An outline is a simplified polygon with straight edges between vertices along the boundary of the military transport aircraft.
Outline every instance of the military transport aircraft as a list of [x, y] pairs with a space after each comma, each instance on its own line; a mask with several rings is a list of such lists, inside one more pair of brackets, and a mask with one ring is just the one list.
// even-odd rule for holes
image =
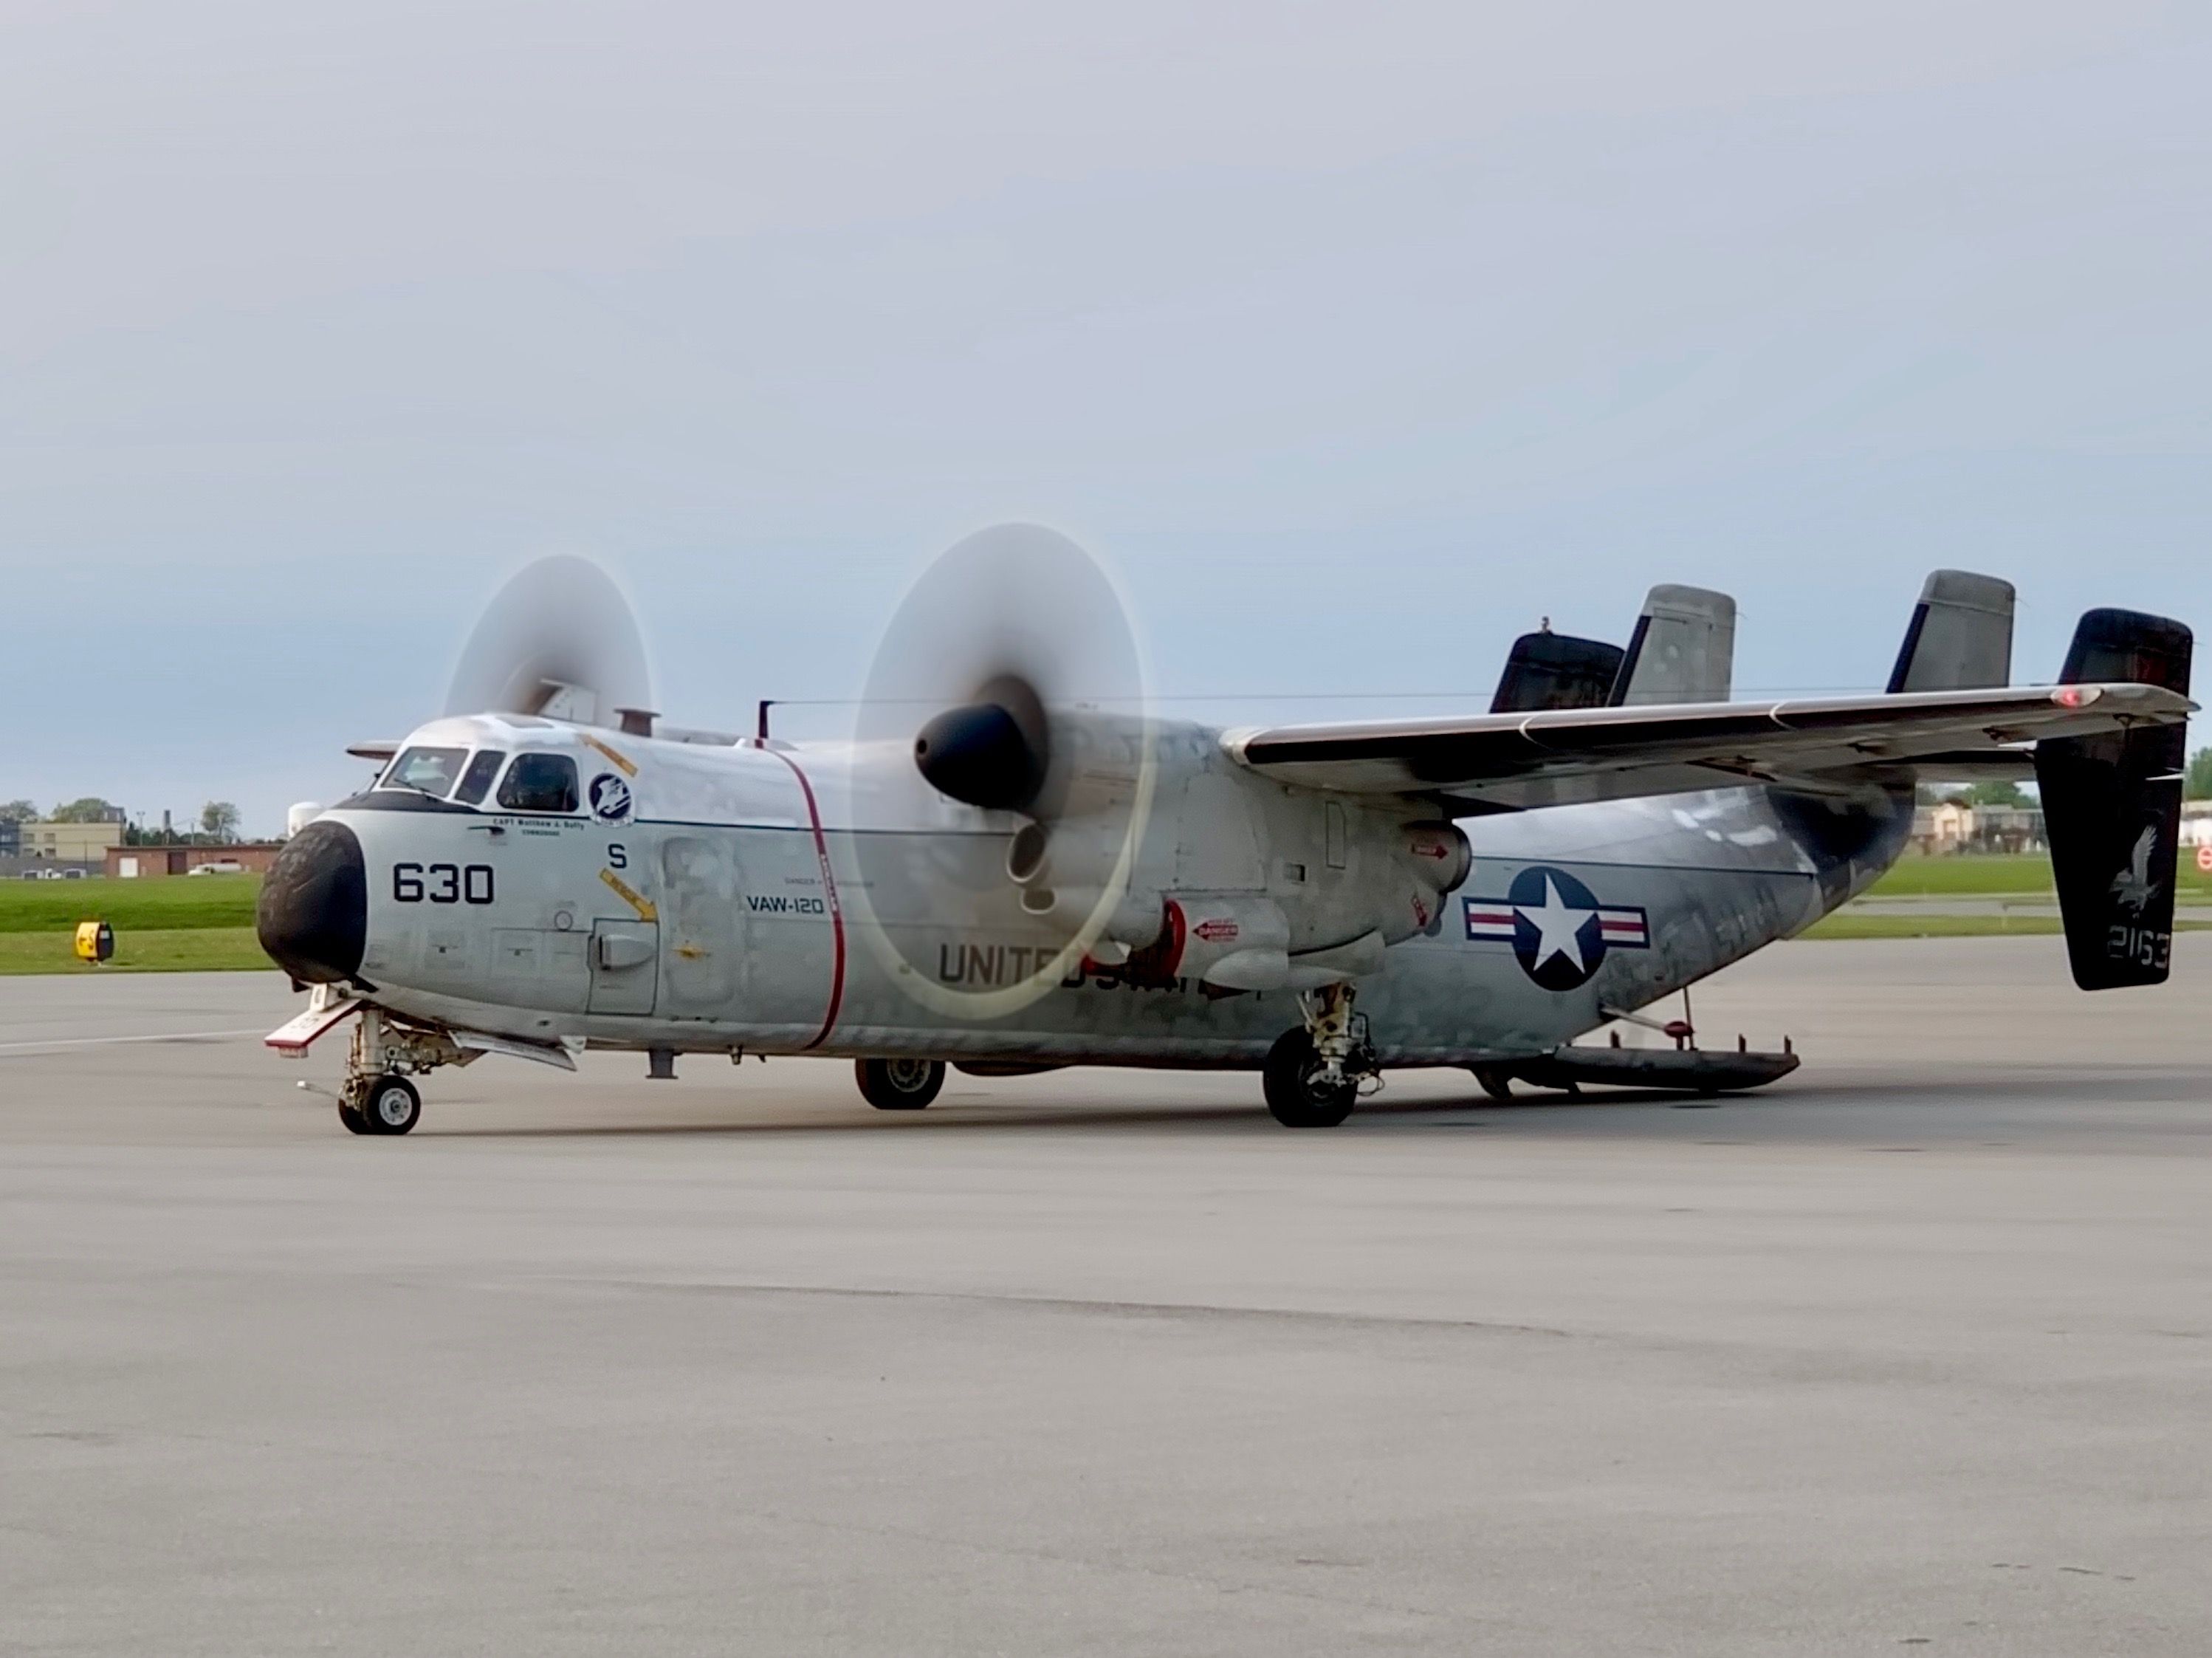
[[356, 747], [382, 765], [374, 785], [307, 821], [281, 854], [259, 899], [258, 937], [311, 1000], [269, 1043], [290, 1055], [351, 1021], [339, 1116], [356, 1133], [406, 1133], [422, 1110], [411, 1077], [495, 1053], [569, 1068], [582, 1048], [634, 1050], [666, 1077], [679, 1054], [835, 1056], [855, 1061], [863, 1096], [885, 1110], [926, 1106], [946, 1069], [1009, 1076], [1076, 1064], [1257, 1070], [1271, 1112], [1287, 1126], [1335, 1125], [1388, 1067], [1469, 1067], [1486, 1088], [1598, 1080], [1710, 1090], [1770, 1081], [1795, 1055], [1572, 1045], [1764, 946], [1799, 931], [1865, 887], [1900, 853], [1922, 777], [2033, 777], [2040, 783], [2074, 975], [2085, 989], [2156, 983], [2166, 976], [2191, 636], [2176, 622], [2114, 609], [2084, 615], [2057, 685], [2009, 686], [2013, 590], [2002, 581], [1943, 570], [1928, 579], [1884, 695], [1729, 702], [1733, 603], [1694, 588], [1655, 588], [1626, 648], [1539, 631], [1516, 643], [1490, 711], [1456, 717], [1218, 729], [1158, 716], [1147, 702], [1139, 646], [1114, 582], [1074, 544], [1043, 527], [1011, 524], [973, 535], [933, 564], [900, 606], [874, 662], [852, 741], [811, 744], [724, 735], [659, 725], [636, 625], [614, 583], [582, 560], [533, 564], [502, 591], [465, 649], [444, 715], [400, 741]]

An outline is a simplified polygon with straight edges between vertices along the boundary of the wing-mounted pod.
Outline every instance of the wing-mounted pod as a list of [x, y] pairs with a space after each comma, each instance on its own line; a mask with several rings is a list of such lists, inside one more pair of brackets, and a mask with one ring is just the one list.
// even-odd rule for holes
[[1729, 594], [1680, 584], [1659, 584], [1650, 588], [1607, 701], [1615, 706], [1723, 702], [1730, 699], [1736, 606]]
[[[1164, 895], [1137, 881], [1139, 851], [1159, 768], [1139, 645], [1124, 603], [1106, 571], [1071, 540], [1043, 527], [1012, 523], [981, 531], [953, 546], [923, 573], [896, 610], [871, 669], [856, 734], [861, 747], [945, 801], [1000, 815], [1006, 837], [863, 832], [855, 838], [863, 936], [896, 982], [933, 1009], [954, 1017], [1000, 1018], [1045, 994], [1085, 958], [1115, 963], [1160, 940], [1166, 923]], [[1012, 938], [1025, 970], [976, 988], [944, 984], [933, 952], [947, 931]], [[908, 815], [927, 816], [927, 800], [913, 803]]]
[[[2185, 723], [2148, 724], [2094, 736], [2047, 739], [2036, 744], [2034, 761], [2073, 976], [2085, 991], [2156, 984], [2168, 977], [2186, 738]], [[2120, 683], [2150, 684], [2187, 696], [2193, 644], [2191, 630], [2177, 621], [2122, 609], [2098, 609], [2081, 618], [2061, 674], [2061, 686]]]

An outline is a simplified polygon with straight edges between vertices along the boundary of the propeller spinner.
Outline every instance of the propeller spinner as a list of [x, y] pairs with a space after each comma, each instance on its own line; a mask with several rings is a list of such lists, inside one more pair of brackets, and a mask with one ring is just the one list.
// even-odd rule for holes
[[[1163, 907], [1132, 885], [1157, 773], [1140, 650], [1120, 592], [1101, 565], [1067, 537], [1037, 525], [1007, 524], [981, 531], [953, 546], [922, 574], [896, 611], [872, 666], [855, 735], [862, 744], [910, 753], [914, 785], [966, 806], [1012, 815], [1006, 843], [983, 838], [978, 856], [959, 867], [920, 867], [944, 841], [889, 834], [858, 836], [863, 931], [896, 981], [927, 1005], [956, 1017], [1000, 1018], [1043, 996], [1092, 949], [1133, 932], [1140, 944], [1157, 934]], [[933, 942], [975, 928], [1000, 933], [1027, 971], [950, 984]]]

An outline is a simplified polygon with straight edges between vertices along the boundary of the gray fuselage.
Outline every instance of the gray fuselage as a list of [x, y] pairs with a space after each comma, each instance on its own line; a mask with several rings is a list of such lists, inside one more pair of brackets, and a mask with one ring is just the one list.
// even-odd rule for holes
[[[1051, 965], [1056, 940], [997, 899], [1013, 820], [937, 799], [918, 820], [910, 801], [884, 808], [851, 750], [716, 747], [592, 735], [555, 724], [443, 721], [410, 741], [521, 745], [579, 755], [585, 774], [623, 778], [564, 814], [465, 807], [380, 788], [331, 810], [362, 845], [369, 896], [362, 973], [379, 1003], [415, 1018], [520, 1038], [633, 1048], [1176, 1066], [1255, 1066], [1300, 1016], [1291, 990], [1224, 991], [1188, 977], [1137, 983], [1129, 970], [1064, 963], [1013, 1011], [962, 1012]], [[1863, 888], [1897, 856], [1910, 826], [1910, 793], [1874, 787], [1834, 798], [1743, 787], [1467, 819], [1473, 871], [1422, 930], [1389, 947], [1379, 969], [1359, 978], [1358, 1009], [1382, 1064], [1460, 1064], [1540, 1054], [1805, 927]], [[1267, 845], [1261, 862], [1305, 872]]]

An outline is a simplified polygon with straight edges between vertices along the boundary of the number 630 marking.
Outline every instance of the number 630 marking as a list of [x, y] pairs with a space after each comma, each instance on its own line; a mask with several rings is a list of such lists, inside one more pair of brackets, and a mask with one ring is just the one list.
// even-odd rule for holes
[[476, 863], [464, 867], [443, 863], [428, 864], [402, 863], [392, 866], [392, 897], [396, 902], [447, 904], [465, 901], [471, 905], [489, 905], [494, 902], [495, 883], [493, 867]]

